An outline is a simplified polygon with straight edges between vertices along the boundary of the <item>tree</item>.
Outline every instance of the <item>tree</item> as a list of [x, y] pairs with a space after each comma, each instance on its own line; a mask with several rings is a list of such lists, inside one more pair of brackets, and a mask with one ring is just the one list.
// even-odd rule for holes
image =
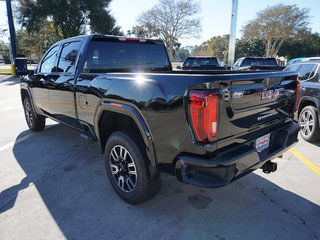
[[145, 12], [137, 19], [138, 25], [133, 28], [132, 33], [139, 37], [146, 37], [148, 38], [153, 37], [162, 39], [166, 45], [168, 50], [169, 55], [172, 59], [174, 50], [174, 43], [178, 42], [179, 39], [185, 37], [197, 37], [201, 30], [200, 19], [196, 15], [199, 11], [199, 5], [195, 3], [191, 0], [160, 0], [158, 4], [153, 7], [152, 9]]
[[300, 9], [295, 5], [289, 5], [279, 4], [274, 6], [266, 8], [258, 13], [256, 18], [243, 27], [242, 32], [243, 32], [243, 36], [246, 40], [259, 39], [263, 40], [265, 47], [265, 56], [270, 57], [277, 55], [284, 41], [294, 38], [298, 38], [304, 34], [308, 29], [309, 18], [308, 13], [308, 9]]
[[42, 58], [42, 56], [48, 49], [51, 45], [63, 38], [62, 34], [54, 27], [53, 23], [44, 20], [41, 22], [42, 28], [38, 31], [28, 32], [24, 30], [19, 30], [17, 33], [17, 40], [19, 52], [25, 54], [30, 60], [32, 55], [34, 59], [38, 61]]
[[37, 31], [43, 27], [41, 23], [45, 20], [53, 23], [59, 30], [62, 34], [63, 38], [66, 38], [78, 35], [84, 32], [85, 16], [86, 12], [90, 11], [88, 17], [90, 20], [90, 26], [92, 31], [96, 33], [121, 35], [120, 27], [115, 25], [115, 19], [110, 14], [108, 7], [111, 1], [112, 0], [61, 0], [57, 1], [39, 0], [19, 0], [20, 5], [18, 9], [19, 16], [18, 17], [20, 24], [27, 29], [28, 32]]
[[175, 56], [176, 54], [176, 59], [180, 61], [183, 61], [186, 57], [190, 56], [190, 52], [188, 48], [186, 47], [181, 47], [183, 48], [179, 48], [176, 53]]
[[229, 34], [226, 34], [222, 36], [215, 36], [211, 38], [208, 42], [208, 55], [211, 56], [216, 57], [220, 60], [218, 61], [224, 61], [226, 64], [226, 60], [229, 43]]
[[279, 52], [279, 55], [284, 56], [290, 59], [301, 57], [309, 57], [320, 56], [320, 35], [319, 33], [315, 33], [307, 32], [301, 39], [295, 40], [289, 40], [284, 42]]
[[263, 41], [259, 39], [251, 39], [249, 40], [241, 39], [236, 41], [236, 47], [235, 58], [237, 59], [241, 57], [259, 56], [263, 56], [265, 52], [265, 47]]
[[208, 41], [206, 41], [202, 43], [198, 46], [194, 46], [194, 49], [193, 47], [191, 54], [192, 52], [192, 56], [209, 56], [208, 45], [209, 47]]
[[10, 62], [10, 56], [8, 44], [4, 43], [6, 42], [0, 41], [0, 54], [3, 58], [4, 63], [9, 64]]

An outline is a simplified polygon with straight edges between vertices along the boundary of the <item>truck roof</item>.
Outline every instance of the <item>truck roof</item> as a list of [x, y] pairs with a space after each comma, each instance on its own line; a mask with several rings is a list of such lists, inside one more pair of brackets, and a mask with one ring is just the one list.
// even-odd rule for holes
[[81, 35], [72, 37], [59, 41], [58, 43], [67, 41], [72, 40], [78, 40], [82, 39], [85, 40], [108, 40], [112, 41], [131, 42], [150, 43], [151, 43], [163, 45], [164, 43], [162, 40], [158, 39], [139, 38], [122, 36], [107, 35], [97, 34], [92, 34], [90, 35]]
[[216, 59], [216, 57], [208, 56], [189, 56], [185, 58], [189, 59], [191, 58], [198, 59]]

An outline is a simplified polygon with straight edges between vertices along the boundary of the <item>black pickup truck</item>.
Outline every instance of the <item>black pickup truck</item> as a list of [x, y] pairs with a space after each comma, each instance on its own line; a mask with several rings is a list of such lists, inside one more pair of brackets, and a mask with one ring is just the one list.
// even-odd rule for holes
[[33, 131], [41, 131], [45, 126], [45, 119], [50, 118], [79, 130], [85, 136], [97, 141], [105, 157], [106, 170], [111, 184], [119, 196], [129, 203], [136, 204], [147, 200], [158, 192], [160, 185], [159, 173], [164, 172], [174, 175], [180, 181], [205, 187], [216, 187], [223, 186], [259, 168], [268, 173], [276, 171], [276, 163], [269, 161], [280, 155], [297, 142], [298, 124], [292, 121], [295, 104], [297, 84], [296, 72], [276, 72], [196, 71], [173, 71], [166, 49], [162, 41], [156, 40], [97, 35], [89, 35], [70, 38], [54, 44], [43, 57], [37, 68], [21, 79], [21, 96], [28, 126]]
[[255, 70], [256, 71], [280, 71], [284, 69], [286, 67], [280, 66], [279, 66], [275, 58], [259, 57], [243, 57], [238, 59], [232, 67], [231, 69], [234, 70], [240, 70], [251, 71]]
[[177, 67], [178, 70], [225, 70], [225, 68], [220, 66], [216, 57], [202, 56], [189, 56], [191, 57], [186, 57], [182, 65], [182, 67], [180, 66]]

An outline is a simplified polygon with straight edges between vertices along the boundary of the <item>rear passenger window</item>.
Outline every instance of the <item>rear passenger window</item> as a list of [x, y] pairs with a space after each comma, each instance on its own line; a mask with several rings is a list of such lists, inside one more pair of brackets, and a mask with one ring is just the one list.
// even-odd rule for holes
[[288, 67], [285, 69], [283, 70], [286, 71], [298, 71], [298, 69], [300, 65], [295, 65]]
[[301, 67], [298, 72], [299, 74], [299, 80], [306, 80], [310, 77], [311, 73], [313, 70], [315, 66], [315, 64], [302, 64]]
[[58, 69], [57, 71], [60, 72], [74, 72], [75, 68], [76, 61], [80, 46], [80, 42], [78, 41], [76, 42], [70, 42], [63, 44], [63, 47], [59, 58]]

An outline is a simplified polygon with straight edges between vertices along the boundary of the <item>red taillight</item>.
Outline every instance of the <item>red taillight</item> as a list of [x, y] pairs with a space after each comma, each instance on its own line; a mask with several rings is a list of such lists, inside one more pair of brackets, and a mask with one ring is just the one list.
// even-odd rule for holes
[[190, 112], [192, 125], [197, 138], [199, 141], [204, 142], [211, 141], [209, 142], [215, 141], [217, 132], [217, 128], [218, 98], [218, 93], [210, 91], [192, 91], [189, 98], [190, 106]]
[[296, 96], [295, 111], [294, 111], [295, 113], [298, 109], [299, 98], [300, 92], [300, 82], [298, 79], [297, 84]]

